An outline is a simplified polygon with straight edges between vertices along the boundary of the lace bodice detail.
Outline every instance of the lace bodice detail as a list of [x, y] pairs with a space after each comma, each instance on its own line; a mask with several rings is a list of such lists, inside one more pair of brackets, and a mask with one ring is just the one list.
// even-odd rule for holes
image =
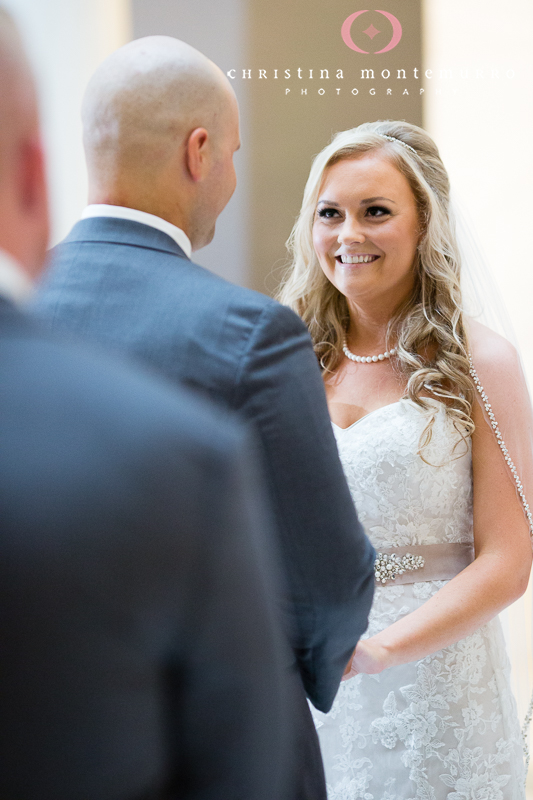
[[[334, 425], [334, 430], [347, 481], [361, 521], [375, 548], [455, 542], [472, 543], [472, 465], [470, 439], [464, 441], [456, 430], [442, 403], [428, 398], [429, 411], [425, 412], [411, 400], [404, 399], [372, 412], [348, 428], [342, 429]], [[418, 454], [420, 437], [432, 415], [434, 419], [431, 442], [423, 451], [423, 459]]]
[[[499, 620], [495, 619], [459, 642], [418, 661], [390, 668], [377, 675], [358, 675], [342, 684], [329, 715], [312, 709], [324, 759], [329, 800], [524, 800], [524, 766], [516, 708], [509, 684], [509, 666]], [[334, 426], [340, 456], [360, 520], [376, 549], [428, 544], [473, 543], [471, 440], [463, 440], [441, 402], [430, 399], [427, 412], [406, 398], [370, 413], [345, 430]], [[410, 584], [377, 586], [365, 638], [372, 636], [421, 606], [446, 583], [428, 580]], [[421, 437], [430, 419], [434, 419], [430, 444], [419, 454]]]

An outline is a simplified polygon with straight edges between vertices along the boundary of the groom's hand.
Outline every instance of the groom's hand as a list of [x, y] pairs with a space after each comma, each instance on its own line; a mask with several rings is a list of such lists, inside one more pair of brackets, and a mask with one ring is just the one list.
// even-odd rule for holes
[[356, 651], [354, 650], [349, 660], [345, 669], [342, 677], [341, 682], [349, 679], [355, 676], [357, 672], [353, 670], [352, 666]]
[[360, 640], [346, 668], [342, 678], [343, 681], [351, 678], [360, 673], [367, 674], [376, 674], [381, 672], [389, 666], [387, 662], [387, 651], [385, 647], [377, 643], [372, 639]]

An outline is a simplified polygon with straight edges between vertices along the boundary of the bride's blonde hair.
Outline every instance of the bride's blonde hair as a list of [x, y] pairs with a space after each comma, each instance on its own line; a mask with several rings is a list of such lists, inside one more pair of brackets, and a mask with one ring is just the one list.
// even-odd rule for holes
[[[318, 360], [323, 370], [333, 372], [343, 358], [342, 345], [350, 320], [346, 297], [325, 277], [313, 247], [312, 231], [320, 189], [326, 170], [340, 161], [371, 151], [382, 150], [391, 163], [406, 177], [416, 200], [422, 234], [415, 262], [415, 288], [411, 297], [398, 309], [388, 326], [387, 341], [396, 344], [398, 367], [407, 380], [407, 396], [423, 408], [427, 408], [423, 395], [431, 395], [443, 401], [450, 416], [463, 436], [472, 434], [474, 427], [471, 415], [474, 396], [469, 371], [470, 367], [460, 284], [460, 259], [449, 202], [449, 179], [435, 144], [426, 132], [417, 126], [402, 121], [376, 121], [340, 133], [315, 157], [305, 189], [301, 210], [287, 244], [293, 260], [278, 295], [279, 300], [300, 315], [309, 328]], [[432, 424], [426, 430], [420, 444], [421, 451], [430, 442]]]

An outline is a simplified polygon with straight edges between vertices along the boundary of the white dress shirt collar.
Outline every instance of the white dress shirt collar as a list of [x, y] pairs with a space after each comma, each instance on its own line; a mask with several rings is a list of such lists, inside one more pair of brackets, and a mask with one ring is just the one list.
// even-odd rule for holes
[[18, 304], [28, 299], [31, 294], [33, 289], [33, 285], [31, 280], [13, 257], [3, 250], [0, 249], [0, 295]]
[[192, 257], [192, 248], [190, 240], [184, 231], [171, 223], [159, 217], [140, 210], [124, 207], [106, 204], [90, 204], [84, 211], [81, 218], [85, 219], [93, 217], [110, 217], [128, 220], [141, 223], [159, 230], [171, 237], [184, 252], [189, 259]]

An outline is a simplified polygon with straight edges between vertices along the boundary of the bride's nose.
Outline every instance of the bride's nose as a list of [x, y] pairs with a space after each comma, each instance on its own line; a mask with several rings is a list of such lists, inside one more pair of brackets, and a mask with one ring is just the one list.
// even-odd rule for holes
[[359, 222], [355, 219], [346, 219], [341, 228], [338, 235], [338, 243], [341, 245], [349, 245], [353, 243], [361, 244], [365, 242], [366, 238], [361, 226]]

